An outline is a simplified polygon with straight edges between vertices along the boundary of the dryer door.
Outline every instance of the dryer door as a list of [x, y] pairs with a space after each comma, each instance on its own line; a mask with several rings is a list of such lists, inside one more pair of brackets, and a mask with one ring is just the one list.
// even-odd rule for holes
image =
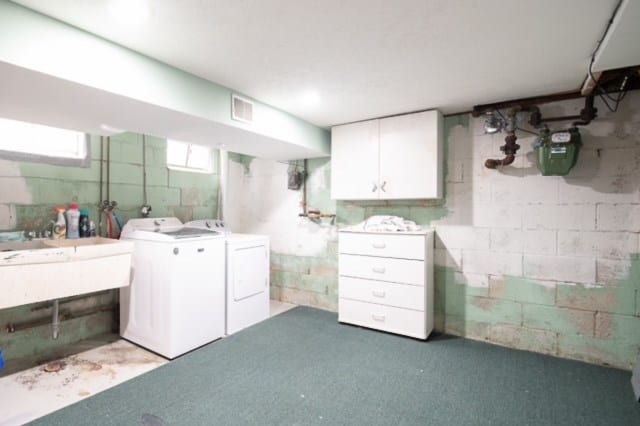
[[266, 246], [258, 243], [258, 244], [239, 245], [230, 247], [230, 268], [229, 275], [231, 288], [229, 289], [233, 295], [233, 300], [239, 301], [263, 292], [268, 291], [268, 250]]

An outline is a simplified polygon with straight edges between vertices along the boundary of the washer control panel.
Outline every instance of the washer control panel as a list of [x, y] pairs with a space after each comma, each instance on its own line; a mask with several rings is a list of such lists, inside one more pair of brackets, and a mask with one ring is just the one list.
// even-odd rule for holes
[[206, 228], [220, 232], [226, 235], [231, 233], [230, 227], [229, 229], [228, 225], [222, 220], [216, 219], [214, 220], [208, 220], [204, 221]]

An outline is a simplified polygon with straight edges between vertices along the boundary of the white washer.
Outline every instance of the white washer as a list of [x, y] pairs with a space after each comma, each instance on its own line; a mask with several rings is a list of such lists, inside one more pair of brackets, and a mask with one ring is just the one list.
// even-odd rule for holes
[[226, 234], [226, 334], [229, 335], [269, 318], [269, 261], [269, 237], [264, 235], [240, 234], [231, 233], [226, 225], [221, 220], [199, 220], [186, 223], [186, 226], [202, 229], [212, 229], [221, 231]]
[[131, 285], [120, 292], [120, 335], [127, 339], [170, 359], [174, 358], [223, 336], [225, 331], [225, 235], [216, 231], [185, 227], [177, 218], [130, 219], [123, 229], [121, 238], [134, 241]]

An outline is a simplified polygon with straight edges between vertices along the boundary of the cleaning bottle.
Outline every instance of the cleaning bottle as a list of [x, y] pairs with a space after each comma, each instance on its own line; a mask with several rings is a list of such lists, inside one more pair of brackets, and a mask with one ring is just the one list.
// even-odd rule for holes
[[66, 213], [67, 219], [67, 239], [75, 239], [79, 238], [79, 222], [80, 212], [76, 203], [71, 203], [69, 208]]
[[90, 236], [90, 226], [89, 213], [88, 209], [80, 209], [79, 226], [79, 238], [85, 238]]
[[58, 215], [57, 220], [54, 224], [53, 231], [53, 238], [58, 239], [65, 238], [66, 234], [66, 223], [64, 215], [65, 209], [63, 208], [57, 208], [56, 210]]

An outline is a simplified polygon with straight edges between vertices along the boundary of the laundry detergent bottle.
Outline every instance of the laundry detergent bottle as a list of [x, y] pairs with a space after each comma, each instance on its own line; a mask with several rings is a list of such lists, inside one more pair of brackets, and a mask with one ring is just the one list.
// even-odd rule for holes
[[66, 234], [66, 223], [64, 214], [65, 210], [64, 208], [57, 208], [57, 219], [53, 227], [53, 237], [56, 239], [60, 239], [65, 238]]
[[75, 239], [79, 238], [80, 223], [79, 222], [80, 216], [80, 212], [76, 203], [71, 203], [69, 208], [66, 213], [67, 217], [67, 239]]
[[80, 238], [85, 238], [90, 236], [90, 230], [89, 209], [80, 209], [79, 226], [79, 234]]

